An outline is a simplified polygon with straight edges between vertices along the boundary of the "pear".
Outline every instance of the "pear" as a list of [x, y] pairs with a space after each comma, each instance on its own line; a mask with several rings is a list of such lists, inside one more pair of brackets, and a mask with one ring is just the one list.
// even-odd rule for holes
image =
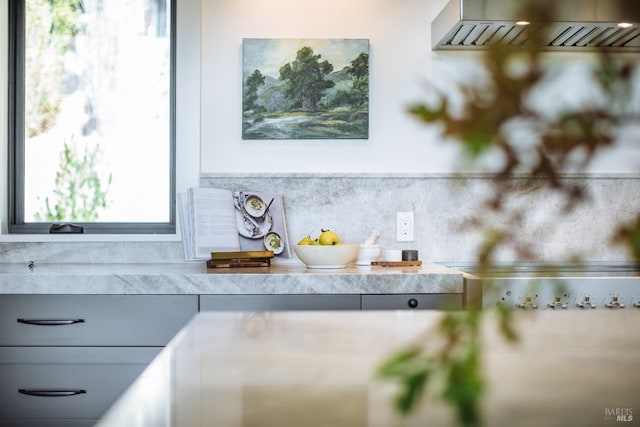
[[313, 244], [313, 240], [309, 237], [311, 236], [305, 236], [304, 238], [300, 240], [297, 244], [300, 245], [309, 245]]
[[321, 233], [318, 239], [320, 244], [329, 246], [336, 245], [340, 243], [340, 240], [338, 234], [333, 231], [329, 230], [321, 229]]

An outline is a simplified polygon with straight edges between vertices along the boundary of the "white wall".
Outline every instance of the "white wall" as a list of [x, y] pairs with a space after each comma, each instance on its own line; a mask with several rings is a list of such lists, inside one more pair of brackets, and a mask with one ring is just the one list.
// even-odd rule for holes
[[[434, 129], [420, 124], [406, 112], [407, 105], [425, 98], [427, 85], [433, 85], [445, 90], [451, 87], [450, 82], [468, 77], [476, 68], [480, 57], [475, 53], [430, 52], [430, 24], [447, 0], [269, 0], [201, 0], [202, 14], [201, 173], [250, 172], [363, 172], [386, 173], [409, 172], [445, 173], [459, 170], [478, 171], [483, 168], [462, 165], [456, 144], [445, 144]], [[370, 131], [368, 140], [291, 140], [261, 141], [241, 139], [242, 38], [365, 38], [370, 40]], [[545, 108], [588, 100], [591, 92], [577, 76], [582, 74], [591, 56], [574, 53], [553, 53], [548, 55], [550, 64], [557, 70], [572, 69], [568, 76], [537, 101]], [[636, 138], [627, 137], [628, 148], [598, 160], [590, 172], [640, 172], [640, 158]]]
[[[444, 5], [446, 0], [307, 0], [303, 1], [285, 0], [202, 0], [202, 130], [201, 169], [202, 173], [242, 172], [401, 172], [448, 171], [455, 155], [454, 147], [442, 146], [430, 131], [417, 123], [405, 111], [410, 102], [418, 99], [424, 88], [425, 70], [429, 69], [434, 56], [430, 51], [430, 22]], [[313, 140], [245, 141], [241, 140], [242, 38], [364, 38], [370, 41], [370, 127], [368, 140]]]
[[[472, 53], [430, 52], [430, 24], [447, 0], [179, 0], [178, 4], [177, 161], [177, 186], [179, 192], [196, 185], [201, 174], [262, 172], [267, 173], [307, 172], [318, 173], [362, 172], [379, 174], [408, 173], [445, 173], [459, 170], [460, 157], [456, 145], [442, 142], [436, 131], [418, 123], [406, 113], [407, 105], [424, 98], [428, 84], [447, 89], [450, 80], [464, 77], [476, 69], [479, 55]], [[243, 141], [241, 137], [241, 92], [242, 38], [365, 38], [370, 40], [370, 136], [368, 140], [337, 140]], [[7, 53], [6, 14], [8, 0], [0, 0], [0, 160], [0, 214], [1, 232], [6, 233], [7, 196], [6, 192], [7, 116]], [[618, 151], [594, 166], [593, 172], [639, 172], [640, 164], [637, 136], [639, 129], [628, 132], [626, 149]], [[562, 99], [578, 100], [585, 88], [570, 77], [560, 85], [565, 91], [552, 90], [553, 96], [541, 100], [554, 106]], [[556, 67], [577, 66], [588, 62], [588, 56], [576, 54], [552, 54], [551, 61]]]

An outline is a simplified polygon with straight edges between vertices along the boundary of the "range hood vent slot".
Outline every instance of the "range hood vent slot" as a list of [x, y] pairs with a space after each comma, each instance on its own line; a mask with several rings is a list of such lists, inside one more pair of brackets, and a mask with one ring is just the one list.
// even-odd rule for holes
[[[548, 50], [563, 50], [586, 51], [598, 48], [608, 48], [625, 52], [640, 52], [640, 0], [562, 0], [563, 7], [559, 12], [558, 20], [550, 26], [544, 38], [544, 48]], [[529, 27], [516, 24], [517, 21], [527, 17], [515, 18], [521, 1], [513, 0], [451, 0], [433, 22], [431, 28], [433, 50], [455, 49], [462, 50], [481, 49], [496, 43], [518, 46], [526, 42], [530, 34]], [[634, 24], [627, 28], [621, 28], [616, 24], [623, 22]], [[567, 19], [565, 15], [573, 15], [573, 19]]]

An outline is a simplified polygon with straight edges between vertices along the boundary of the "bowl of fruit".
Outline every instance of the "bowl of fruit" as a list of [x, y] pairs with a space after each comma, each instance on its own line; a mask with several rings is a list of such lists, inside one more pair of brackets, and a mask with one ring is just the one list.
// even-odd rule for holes
[[340, 242], [339, 236], [334, 231], [322, 229], [318, 238], [313, 239], [309, 236], [304, 237], [294, 246], [294, 250], [299, 259], [310, 269], [329, 269], [344, 268], [349, 264], [354, 262], [358, 256], [359, 248], [359, 244], [348, 244]]

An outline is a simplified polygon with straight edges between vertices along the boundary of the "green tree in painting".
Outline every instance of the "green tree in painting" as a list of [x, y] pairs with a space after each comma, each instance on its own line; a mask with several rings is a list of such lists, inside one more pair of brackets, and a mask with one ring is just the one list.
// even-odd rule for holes
[[363, 52], [358, 55], [358, 57], [352, 61], [349, 66], [344, 67], [344, 70], [348, 73], [354, 76], [355, 80], [368, 80], [369, 70], [368, 61], [369, 63], [369, 55]]
[[304, 110], [315, 110], [325, 90], [335, 86], [334, 82], [325, 79], [333, 70], [333, 65], [326, 60], [320, 62], [322, 55], [315, 55], [313, 51], [310, 47], [303, 47], [297, 51], [296, 60], [286, 64], [280, 68], [280, 80], [285, 81], [288, 85], [286, 93], [292, 108], [298, 108]]
[[358, 107], [367, 104], [368, 100], [369, 76], [369, 68], [368, 64], [369, 60], [369, 55], [366, 53], [360, 53], [350, 64], [349, 66], [344, 67], [344, 71], [353, 76], [354, 80], [350, 91], [342, 90], [337, 93], [334, 104], [339, 105], [349, 105], [353, 107]]
[[259, 87], [265, 84], [265, 77], [260, 71], [256, 69], [250, 76], [248, 76], [245, 82], [245, 87], [243, 95], [243, 111], [245, 112], [250, 111], [259, 112], [265, 109], [257, 104], [258, 97], [258, 91]]

